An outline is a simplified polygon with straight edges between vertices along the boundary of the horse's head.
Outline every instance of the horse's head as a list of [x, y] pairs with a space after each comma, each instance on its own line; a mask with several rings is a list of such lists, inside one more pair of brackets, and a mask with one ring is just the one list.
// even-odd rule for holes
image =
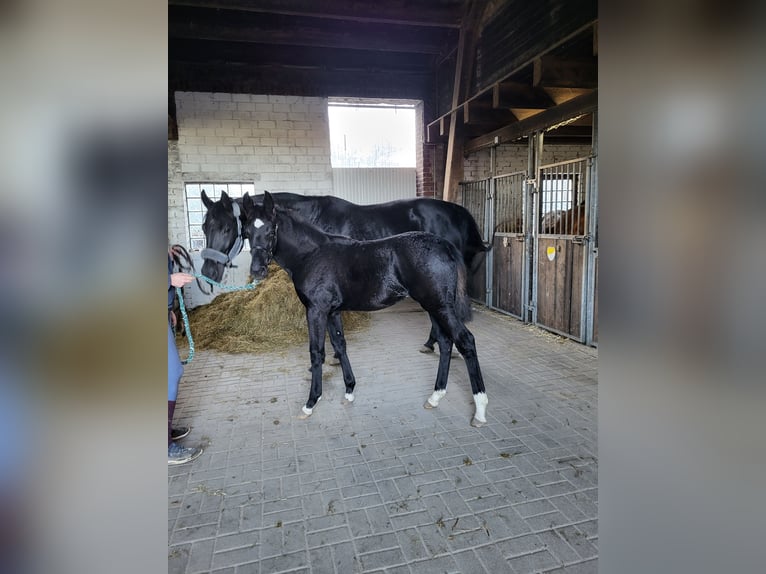
[[202, 268], [202, 274], [216, 281], [221, 281], [225, 268], [232, 266], [232, 261], [240, 252], [243, 246], [242, 225], [239, 206], [223, 191], [219, 201], [212, 201], [203, 190], [201, 196], [203, 202], [207, 209], [202, 228], [206, 238], [206, 248], [201, 251], [204, 262]]
[[255, 203], [251, 197], [246, 193], [243, 199], [243, 206], [245, 213], [245, 223], [243, 231], [243, 235], [249, 240], [251, 248], [251, 262], [250, 273], [254, 279], [263, 279], [267, 274], [269, 264], [273, 258], [278, 238], [277, 231], [276, 211], [272, 196], [266, 191], [261, 205]]

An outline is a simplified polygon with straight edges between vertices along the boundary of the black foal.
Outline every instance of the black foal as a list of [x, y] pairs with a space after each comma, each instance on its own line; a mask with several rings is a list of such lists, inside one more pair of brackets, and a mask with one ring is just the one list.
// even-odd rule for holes
[[324, 333], [327, 326], [334, 349], [339, 352], [345, 387], [344, 403], [353, 403], [355, 380], [347, 355], [340, 315], [341, 310], [373, 311], [385, 308], [409, 296], [419, 303], [429, 314], [440, 350], [439, 364], [434, 391], [424, 406], [433, 409], [445, 395], [453, 342], [463, 356], [468, 372], [476, 408], [471, 425], [480, 427], [486, 423], [487, 398], [475, 347], [474, 337], [464, 324], [470, 317], [470, 306], [465, 287], [466, 271], [462, 256], [450, 242], [429, 233], [409, 232], [378, 240], [358, 241], [345, 237], [324, 233], [290, 210], [276, 209], [270, 194], [266, 191], [262, 205], [256, 205], [248, 194], [242, 199], [246, 218], [242, 232], [251, 244], [251, 273], [256, 279], [265, 277], [272, 258], [290, 274], [299, 298], [306, 308], [309, 335], [312, 381], [308, 400], [303, 409], [303, 418], [310, 416], [322, 393], [322, 364], [324, 356]]

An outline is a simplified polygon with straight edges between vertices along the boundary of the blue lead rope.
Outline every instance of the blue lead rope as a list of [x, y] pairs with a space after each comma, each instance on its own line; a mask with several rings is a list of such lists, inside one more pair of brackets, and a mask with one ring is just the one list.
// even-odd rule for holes
[[[181, 287], [175, 287], [175, 291], [178, 298], [187, 338], [189, 345], [189, 354], [187, 359], [180, 361], [185, 365], [191, 362], [194, 356], [195, 348], [193, 338], [191, 332], [188, 316], [184, 302], [182, 291]], [[230, 286], [224, 285], [200, 274], [192, 274], [195, 278], [203, 280], [214, 286], [219, 288], [224, 291], [234, 292], [254, 289], [260, 283], [260, 279], [243, 286]]]

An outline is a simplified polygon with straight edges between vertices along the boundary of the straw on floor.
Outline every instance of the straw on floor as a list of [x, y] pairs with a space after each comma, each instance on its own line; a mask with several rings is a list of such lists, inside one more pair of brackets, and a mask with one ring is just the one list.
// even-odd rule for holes
[[[291, 280], [285, 271], [272, 262], [267, 277], [253, 290], [224, 293], [220, 295], [211, 303], [189, 311], [190, 326], [197, 349], [212, 349], [230, 353], [254, 353], [278, 351], [285, 348], [308, 343], [308, 338], [305, 308], [298, 298]], [[342, 312], [342, 318], [345, 334], [353, 333], [368, 328], [371, 314], [360, 312]], [[328, 355], [332, 351], [327, 339], [326, 348]], [[179, 347], [183, 348], [186, 340], [179, 339]]]

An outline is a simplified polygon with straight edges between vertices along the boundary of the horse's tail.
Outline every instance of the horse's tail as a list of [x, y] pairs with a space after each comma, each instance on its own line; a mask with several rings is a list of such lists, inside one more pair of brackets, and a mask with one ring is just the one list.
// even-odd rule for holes
[[473, 217], [468, 213], [466, 240], [464, 248], [464, 259], [469, 275], [473, 275], [484, 260], [487, 252], [491, 250], [494, 242], [494, 234], [491, 241], [487, 243], [484, 242], [478, 227]]
[[470, 300], [467, 291], [467, 278], [466, 267], [463, 262], [458, 259], [457, 262], [457, 285], [456, 292], [455, 309], [458, 319], [465, 323], [472, 319], [472, 312], [470, 304]]

